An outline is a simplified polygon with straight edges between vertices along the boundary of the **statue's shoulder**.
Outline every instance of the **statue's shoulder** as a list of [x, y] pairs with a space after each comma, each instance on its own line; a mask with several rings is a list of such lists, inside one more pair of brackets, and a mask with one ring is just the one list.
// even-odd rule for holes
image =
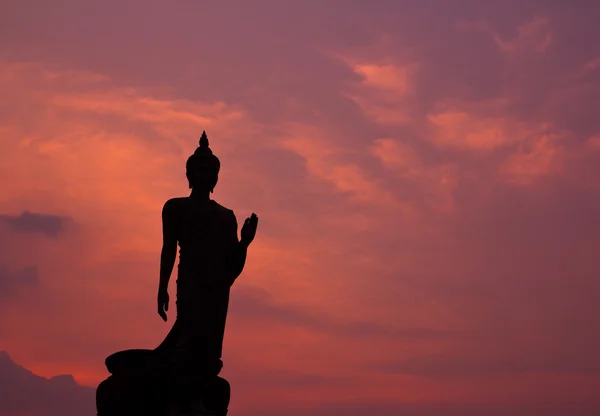
[[213, 200], [213, 201], [215, 208], [221, 215], [230, 217], [231, 216], [235, 217], [234, 211], [224, 206]]
[[183, 197], [176, 197], [170, 199], [166, 201], [163, 207], [163, 211], [166, 212], [170, 212], [177, 211], [184, 203], [187, 198]]

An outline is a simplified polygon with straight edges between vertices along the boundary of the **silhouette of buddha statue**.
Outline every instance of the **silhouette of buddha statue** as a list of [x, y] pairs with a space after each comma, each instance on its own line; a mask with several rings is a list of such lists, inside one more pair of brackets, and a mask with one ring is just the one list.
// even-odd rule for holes
[[[162, 208], [163, 242], [161, 253], [160, 275], [157, 301], [158, 313], [165, 322], [169, 305], [168, 284], [175, 264], [177, 245], [180, 250], [177, 278], [176, 321], [163, 342], [154, 350], [132, 350], [122, 351], [107, 358], [106, 365], [113, 375], [121, 374], [121, 380], [125, 379], [123, 374], [153, 374], [145, 377], [146, 383], [150, 383], [156, 391], [166, 391], [170, 414], [175, 414], [193, 406], [199, 391], [203, 399], [199, 405], [202, 411], [206, 411], [208, 407], [226, 407], [218, 413], [199, 413], [204, 414], [225, 414], [229, 396], [229, 384], [218, 375], [222, 367], [222, 350], [230, 288], [244, 268], [248, 247], [255, 237], [259, 217], [254, 213], [244, 221], [240, 240], [237, 235], [237, 221], [233, 211], [224, 207], [209, 197], [218, 182], [220, 162], [209, 147], [207, 135], [203, 132], [197, 150], [187, 159], [186, 174], [191, 192], [189, 196], [169, 199]], [[106, 384], [98, 387], [97, 400], [100, 415], [101, 397], [110, 396], [106, 392], [111, 390]], [[208, 392], [214, 392], [213, 398]]]
[[218, 374], [222, 366], [222, 346], [231, 285], [243, 270], [248, 246], [254, 238], [258, 220], [256, 213], [246, 219], [241, 232], [241, 242], [237, 236], [237, 222], [233, 211], [222, 206], [210, 198], [218, 179], [220, 160], [210, 151], [207, 134], [203, 132], [198, 148], [186, 163], [187, 176], [191, 193], [189, 197], [169, 199], [163, 207], [163, 242], [158, 300], [158, 313], [165, 320], [168, 307], [167, 285], [175, 260], [177, 243], [180, 249], [177, 282], [177, 320], [175, 324], [175, 348], [171, 356], [171, 381], [176, 391], [186, 395], [186, 387], [202, 384], [203, 380]]

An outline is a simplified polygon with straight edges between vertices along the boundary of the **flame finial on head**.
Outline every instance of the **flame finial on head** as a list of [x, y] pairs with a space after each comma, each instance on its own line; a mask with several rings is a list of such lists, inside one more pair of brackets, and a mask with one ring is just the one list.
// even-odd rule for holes
[[203, 132], [199, 141], [199, 146], [202, 147], [209, 147], [209, 144], [207, 136], [205, 131], [203, 129]]
[[219, 159], [215, 156], [209, 146], [208, 136], [204, 130], [199, 141], [199, 145], [194, 152], [194, 154], [189, 158], [187, 163], [188, 165], [201, 162], [211, 164], [218, 171], [220, 167], [220, 163]]

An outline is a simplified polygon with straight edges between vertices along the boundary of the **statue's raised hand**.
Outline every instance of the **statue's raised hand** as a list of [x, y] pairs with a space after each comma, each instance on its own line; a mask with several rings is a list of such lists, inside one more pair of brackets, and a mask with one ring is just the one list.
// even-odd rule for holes
[[251, 216], [246, 219], [243, 225], [241, 232], [241, 243], [247, 246], [254, 240], [257, 228], [258, 222], [258, 217], [254, 212]]

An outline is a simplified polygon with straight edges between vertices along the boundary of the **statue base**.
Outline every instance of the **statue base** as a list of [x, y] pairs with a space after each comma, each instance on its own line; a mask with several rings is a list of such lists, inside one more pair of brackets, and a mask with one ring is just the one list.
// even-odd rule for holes
[[192, 388], [192, 392], [189, 396], [184, 398], [183, 403], [169, 403], [166, 382], [164, 360], [155, 350], [126, 350], [114, 354], [107, 358], [106, 365], [112, 375], [100, 383], [96, 391], [97, 416], [226, 416], [230, 398], [230, 386], [226, 379], [217, 376], [211, 377], [206, 385], [197, 389]]

